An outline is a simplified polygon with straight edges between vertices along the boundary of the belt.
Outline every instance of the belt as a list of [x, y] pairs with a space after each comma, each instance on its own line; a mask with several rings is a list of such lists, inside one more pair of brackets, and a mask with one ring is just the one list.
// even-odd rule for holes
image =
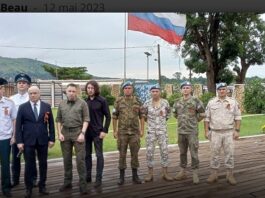
[[234, 131], [233, 127], [232, 129], [216, 129], [218, 130], [214, 129], [211, 129], [212, 132], [220, 133], [233, 132]]
[[82, 128], [82, 126], [74, 127], [69, 127], [63, 126], [63, 129], [69, 131], [74, 131], [74, 132]]

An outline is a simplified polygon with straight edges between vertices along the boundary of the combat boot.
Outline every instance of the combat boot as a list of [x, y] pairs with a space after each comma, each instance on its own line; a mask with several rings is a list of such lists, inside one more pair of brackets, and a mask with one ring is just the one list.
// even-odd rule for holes
[[153, 181], [153, 168], [152, 167], [148, 167], [148, 175], [145, 176], [144, 180], [147, 182]]
[[186, 172], [184, 168], [181, 168], [180, 172], [176, 175], [175, 180], [182, 180], [187, 178]]
[[198, 169], [194, 169], [193, 172], [193, 184], [198, 184], [199, 182]]
[[132, 177], [133, 183], [138, 184], [142, 184], [142, 182], [138, 176], [137, 171], [136, 167], [135, 169], [134, 167], [132, 170]]
[[226, 179], [228, 183], [232, 185], [236, 185], [237, 183], [237, 182], [233, 174], [233, 170], [232, 169], [228, 169], [227, 172]]
[[120, 177], [118, 181], [118, 185], [123, 185], [124, 184], [125, 170], [126, 169], [120, 169]]
[[207, 182], [211, 184], [212, 183], [219, 181], [218, 180], [217, 170], [213, 169], [211, 174], [210, 175], [207, 180]]
[[168, 175], [167, 167], [163, 167], [162, 170], [162, 178], [167, 181], [173, 181], [173, 178], [172, 177]]

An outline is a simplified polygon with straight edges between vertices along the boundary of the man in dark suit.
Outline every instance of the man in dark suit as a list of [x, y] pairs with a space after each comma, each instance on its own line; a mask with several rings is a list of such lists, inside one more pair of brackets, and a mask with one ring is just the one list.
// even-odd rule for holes
[[28, 91], [30, 100], [24, 104], [20, 105], [17, 116], [16, 129], [16, 140], [19, 150], [24, 152], [25, 162], [25, 179], [26, 191], [25, 198], [30, 198], [32, 194], [33, 182], [33, 171], [36, 165], [35, 160], [35, 154], [36, 150], [39, 163], [39, 171], [40, 175], [39, 186], [39, 193], [43, 195], [47, 195], [50, 193], [46, 190], [47, 166], [48, 147], [50, 148], [54, 145], [55, 141], [55, 135], [53, 115], [51, 109], [50, 105], [44, 102], [40, 101], [40, 89], [36, 86], [31, 86]]

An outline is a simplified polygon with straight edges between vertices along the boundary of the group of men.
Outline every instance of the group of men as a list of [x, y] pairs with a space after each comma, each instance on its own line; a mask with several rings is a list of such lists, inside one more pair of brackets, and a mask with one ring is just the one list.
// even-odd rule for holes
[[[162, 173], [162, 178], [167, 181], [187, 179], [186, 169], [187, 165], [187, 151], [190, 150], [194, 184], [199, 184], [199, 167], [198, 150], [199, 146], [198, 133], [198, 122], [204, 119], [205, 137], [210, 140], [211, 150], [211, 157], [210, 164], [212, 171], [206, 182], [211, 183], [218, 181], [218, 174], [220, 150], [224, 148], [225, 160], [225, 165], [227, 169], [227, 181], [234, 186], [236, 182], [233, 174], [234, 162], [234, 140], [239, 137], [241, 115], [239, 107], [235, 99], [226, 96], [227, 88], [225, 83], [218, 83], [217, 88], [217, 97], [209, 101], [206, 110], [200, 100], [192, 95], [192, 86], [190, 82], [183, 82], [181, 86], [182, 98], [176, 100], [173, 106], [173, 113], [178, 121], [178, 143], [180, 154], [180, 170], [174, 179], [168, 172], [168, 143], [167, 122], [171, 113], [170, 105], [166, 99], [161, 98], [161, 89], [157, 84], [150, 88], [151, 99], [142, 104], [138, 97], [134, 96], [134, 87], [132, 81], [125, 82], [122, 86], [123, 95], [116, 99], [111, 116], [106, 99], [100, 95], [99, 85], [95, 80], [87, 81], [85, 88], [88, 99], [83, 100], [77, 97], [78, 86], [72, 83], [68, 84], [66, 90], [67, 99], [62, 101], [59, 105], [56, 118], [56, 128], [61, 147], [64, 167], [64, 183], [58, 190], [62, 192], [72, 188], [73, 172], [72, 158], [74, 147], [76, 158], [77, 171], [79, 176], [79, 189], [81, 195], [87, 194], [87, 183], [92, 182], [92, 151], [93, 143], [97, 159], [96, 176], [94, 187], [99, 188], [102, 184], [102, 178], [104, 165], [103, 146], [103, 140], [108, 132], [112, 116], [113, 134], [117, 141], [117, 146], [119, 153], [119, 163], [118, 168], [120, 173], [118, 181], [118, 185], [123, 185], [125, 181], [126, 157], [128, 145], [131, 153], [132, 181], [137, 184], [141, 184], [142, 180], [138, 176], [139, 163], [138, 154], [140, 147], [140, 139], [144, 136], [145, 122], [147, 123], [146, 142], [146, 156], [148, 172], [144, 179], [147, 183], [153, 180], [154, 157], [156, 141], [160, 149]], [[0, 78], [0, 147], [2, 192], [5, 197], [12, 197], [11, 188], [19, 184], [20, 168], [20, 157], [23, 152], [25, 163], [25, 174], [24, 181], [26, 189], [25, 198], [32, 197], [32, 188], [38, 185], [40, 194], [49, 195], [46, 185], [48, 148], [52, 148], [55, 142], [55, 126], [51, 106], [40, 99], [40, 89], [36, 86], [30, 86], [31, 78], [22, 72], [15, 77], [18, 93], [10, 98], [4, 97], [4, 87], [7, 83], [6, 79]], [[12, 145], [12, 182], [11, 184], [9, 160]], [[39, 180], [37, 184], [36, 155], [39, 163]]]
[[[219, 83], [217, 86], [217, 97], [211, 99], [205, 109], [202, 101], [192, 95], [192, 84], [186, 80], [180, 86], [182, 97], [176, 100], [173, 106], [173, 115], [178, 121], [177, 131], [178, 133], [178, 143], [180, 155], [180, 170], [174, 179], [179, 180], [187, 179], [186, 169], [187, 165], [187, 153], [189, 148], [191, 157], [191, 167], [193, 171], [193, 184], [199, 184], [199, 160], [198, 155], [199, 141], [198, 137], [199, 133], [198, 126], [199, 122], [204, 119], [205, 137], [210, 140], [211, 154], [210, 165], [212, 172], [206, 181], [212, 184], [218, 180], [218, 176], [217, 172], [220, 165], [219, 160], [221, 148], [224, 150], [225, 158], [225, 165], [227, 169], [227, 180], [231, 185], [235, 185], [236, 181], [233, 174], [234, 162], [234, 141], [239, 137], [241, 114], [238, 104], [236, 100], [227, 96], [227, 87], [226, 83]], [[159, 86], [155, 85], [150, 88], [151, 99], [142, 104], [137, 97], [133, 95], [133, 84], [130, 82], [125, 82], [122, 87], [124, 95], [116, 100], [113, 111], [113, 130], [114, 138], [117, 138], [117, 142], [119, 153], [119, 163], [120, 177], [118, 183], [121, 186], [124, 182], [124, 178], [126, 166], [126, 154], [128, 145], [129, 145], [131, 156], [132, 179], [134, 183], [138, 184], [142, 183], [137, 174], [137, 168], [139, 167], [138, 154], [140, 146], [140, 139], [144, 134], [144, 125], [147, 121], [146, 144], [146, 156], [148, 173], [144, 179], [147, 182], [153, 181], [154, 156], [156, 141], [160, 149], [160, 155], [162, 171], [162, 178], [167, 181], [172, 181], [173, 179], [168, 173], [168, 144], [167, 121], [170, 116], [170, 107], [167, 100], [161, 98], [161, 90]]]

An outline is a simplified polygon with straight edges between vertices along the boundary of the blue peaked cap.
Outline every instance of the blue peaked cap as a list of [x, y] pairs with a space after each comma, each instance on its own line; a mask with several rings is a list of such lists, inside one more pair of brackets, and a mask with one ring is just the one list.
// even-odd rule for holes
[[19, 74], [15, 76], [15, 81], [16, 83], [20, 81], [24, 81], [28, 83], [29, 85], [31, 83], [31, 79], [27, 74], [23, 73], [19, 73]]
[[7, 80], [3, 79], [5, 78], [0, 78], [0, 86], [8, 84]]

